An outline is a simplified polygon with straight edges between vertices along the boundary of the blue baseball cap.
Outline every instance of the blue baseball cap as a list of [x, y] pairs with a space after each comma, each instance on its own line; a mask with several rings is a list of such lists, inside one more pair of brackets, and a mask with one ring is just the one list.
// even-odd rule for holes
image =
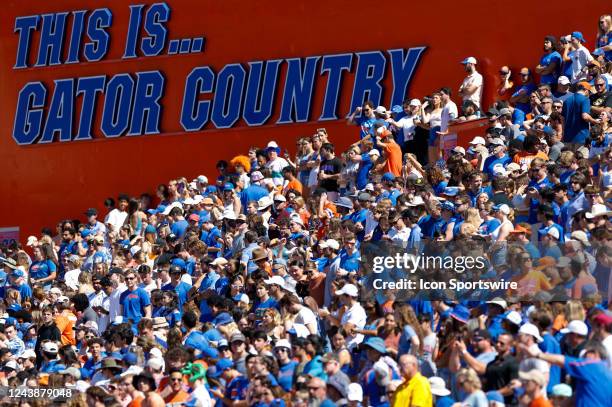
[[91, 229], [86, 228], [81, 231], [81, 237], [83, 238], [87, 238], [92, 233]]
[[145, 234], [156, 234], [157, 231], [153, 225], [147, 225], [145, 229]]
[[24, 277], [25, 277], [25, 272], [23, 270], [19, 269], [15, 269], [11, 274], [13, 276], [17, 278]]
[[571, 37], [578, 39], [580, 42], [584, 43], [587, 41], [584, 38], [582, 33], [578, 31], [574, 31], [576, 32], [572, 32]]
[[399, 113], [403, 112], [403, 110], [402, 106], [398, 105], [394, 105], [391, 110], [393, 112], [391, 113], [399, 114]]
[[392, 173], [388, 172], [382, 175], [382, 181], [392, 181], [396, 178], [395, 177]]
[[223, 358], [218, 361], [215, 365], [215, 372], [210, 375], [215, 378], [220, 377], [223, 373], [225, 371], [229, 369], [234, 367], [234, 365], [233, 361], [227, 358]]
[[445, 201], [441, 203], [440, 208], [443, 210], [447, 210], [453, 212], [455, 211], [455, 206], [452, 202], [446, 201]]
[[454, 196], [458, 195], [459, 191], [459, 188], [457, 187], [445, 187], [442, 193], [443, 195], [450, 196]]
[[223, 189], [223, 191], [233, 191], [234, 189], [234, 185], [231, 183], [225, 183]]
[[363, 346], [367, 346], [382, 354], [386, 354], [387, 353], [387, 349], [383, 339], [379, 337], [370, 337], [363, 342]]
[[595, 56], [605, 55], [605, 51], [601, 48], [596, 48], [591, 54]]
[[131, 352], [127, 352], [129, 353], [124, 354], [122, 360], [124, 362], [129, 366], [134, 365], [136, 365], [138, 361], [138, 358], [136, 354]]
[[171, 262], [172, 265], [180, 267], [183, 271], [186, 267], [186, 263], [183, 259], [179, 258], [173, 258]]

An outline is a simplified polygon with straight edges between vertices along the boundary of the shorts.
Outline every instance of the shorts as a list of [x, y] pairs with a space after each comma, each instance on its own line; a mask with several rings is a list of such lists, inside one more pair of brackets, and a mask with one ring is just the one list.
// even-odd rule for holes
[[436, 141], [438, 138], [437, 132], [440, 131], [441, 127], [440, 126], [436, 126], [432, 128], [429, 131], [428, 145], [431, 147], [435, 146], [436, 142]]

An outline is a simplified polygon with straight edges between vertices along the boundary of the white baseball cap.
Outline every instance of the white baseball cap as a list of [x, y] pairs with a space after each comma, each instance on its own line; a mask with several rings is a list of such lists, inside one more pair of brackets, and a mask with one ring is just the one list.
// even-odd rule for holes
[[570, 80], [565, 76], [560, 76], [558, 79], [558, 84], [564, 85], [568, 85], [570, 84]]
[[465, 64], [477, 64], [477, 59], [471, 56], [466, 58], [460, 63]]
[[434, 376], [428, 379], [430, 384], [431, 392], [432, 394], [436, 396], [443, 397], [450, 395], [451, 391], [446, 388], [445, 382], [443, 378]]
[[268, 285], [277, 285], [281, 287], [284, 287], [285, 285], [285, 281], [283, 277], [276, 275], [275, 275], [270, 278], [265, 280], [264, 279], [264, 283]]
[[521, 324], [522, 320], [522, 318], [518, 312], [514, 311], [510, 311], [505, 317], [507, 320], [518, 326]]
[[284, 348], [291, 349], [291, 344], [289, 340], [285, 339], [281, 339], [275, 342], [274, 349], [279, 348]]
[[413, 98], [415, 99], [411, 99], [409, 105], [412, 106], [421, 106], [421, 103], [419, 99]]
[[571, 321], [570, 321], [566, 329], [561, 330], [562, 333], [573, 333], [582, 336], [587, 336], [588, 334], [588, 328], [584, 321], [578, 320], [573, 320]]
[[341, 289], [335, 292], [336, 295], [348, 295], [352, 297], [358, 297], [359, 290], [358, 289], [355, 285], [351, 284], [345, 284]]
[[375, 149], [371, 149], [368, 153], [369, 156], [373, 155], [377, 155], [379, 156], [381, 155], [379, 151], [380, 150]]
[[485, 145], [486, 143], [483, 137], [477, 136], [468, 144], [475, 145], [479, 145], [477, 144]]
[[362, 386], [358, 383], [350, 383], [348, 387], [347, 394], [347, 400], [350, 401], [355, 401], [362, 402], [363, 400], [363, 391]]
[[540, 335], [539, 329], [533, 324], [529, 323], [526, 323], [521, 326], [519, 330], [519, 334], [527, 334], [533, 336], [536, 340], [539, 343], [543, 342], [543, 338]]
[[558, 240], [560, 237], [559, 231], [555, 228], [550, 228], [546, 234]]

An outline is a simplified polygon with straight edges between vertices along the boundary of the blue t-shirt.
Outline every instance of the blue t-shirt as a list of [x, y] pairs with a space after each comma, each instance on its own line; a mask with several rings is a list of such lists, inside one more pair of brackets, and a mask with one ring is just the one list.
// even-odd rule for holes
[[185, 347], [193, 348], [201, 352], [204, 356], [212, 358], [218, 358], [219, 356], [218, 352], [210, 343], [206, 338], [203, 333], [196, 331], [191, 331], [187, 337], [184, 342]]
[[248, 203], [252, 201], [257, 201], [265, 196], [268, 196], [269, 193], [267, 189], [261, 186], [256, 184], [252, 184], [241, 192], [240, 197], [243, 212], [246, 213], [246, 208]]
[[361, 159], [356, 176], [356, 188], [359, 190], [363, 190], [366, 186], [368, 182], [368, 177], [370, 170], [373, 166], [373, 163], [368, 153], [361, 154]]
[[433, 239], [436, 233], [442, 233], [442, 227], [446, 221], [441, 217], [434, 218], [434, 217], [430, 215], [426, 215], [418, 221], [418, 225], [421, 229], [423, 239], [424, 238]]
[[548, 66], [554, 63], [558, 64], [551, 74], [541, 75], [540, 82], [544, 84], [556, 84], [557, 82], [558, 74], [561, 68], [562, 59], [560, 54], [556, 51], [545, 54], [541, 57], [540, 62], [540, 66]]
[[565, 356], [565, 370], [571, 377], [575, 379], [576, 384], [575, 401], [577, 407], [605, 407], [609, 406], [612, 399], [612, 370], [608, 369], [605, 361], [599, 361], [591, 359], [582, 359]]
[[184, 235], [189, 225], [188, 221], [184, 219], [182, 219], [177, 221], [172, 224], [171, 229], [172, 233], [175, 234], [178, 238], [182, 238]]
[[295, 369], [298, 364], [299, 363], [295, 361], [291, 361], [286, 364], [279, 367], [278, 381], [283, 390], [287, 392], [291, 391], [293, 382], [293, 376]]
[[493, 169], [496, 164], [502, 164], [504, 167], [513, 161], [506, 153], [504, 156], [500, 158], [495, 155], [488, 156], [485, 160], [483, 166], [483, 171], [491, 180], [493, 177]]
[[362, 139], [368, 135], [368, 134], [372, 134], [373, 136], [373, 127], [377, 120], [378, 119], [374, 118], [359, 117], [354, 120], [360, 128], [360, 138]]
[[169, 283], [161, 287], [162, 291], [171, 291], [173, 290], [177, 292], [178, 298], [178, 309], [182, 309], [183, 305], [187, 302], [187, 295], [190, 289], [191, 289], [191, 285], [183, 281], [179, 281], [179, 283], [176, 287]]
[[399, 340], [398, 349], [398, 354], [401, 355], [409, 353], [411, 345], [411, 339], [417, 335], [414, 329], [409, 325], [405, 325], [403, 329]]
[[140, 320], [141, 318], [145, 316], [145, 308], [151, 304], [148, 293], [142, 288], [138, 287], [133, 291], [127, 290], [122, 293], [120, 297], [120, 303], [123, 308], [123, 317], [126, 319], [131, 319], [136, 325]]
[[225, 396], [230, 399], [234, 401], [239, 400], [246, 400], [246, 392], [249, 385], [249, 379], [244, 376], [238, 376], [233, 379], [229, 384], [226, 389]]
[[[554, 336], [547, 332], [542, 335], [543, 341], [537, 346], [544, 352], [552, 354], [561, 354], [561, 348], [559, 343], [554, 337]], [[554, 365], [550, 365], [549, 380], [547, 388], [547, 393], [551, 393], [553, 387], [561, 382], [561, 367]]]
[[582, 114], [585, 113], [589, 114], [591, 108], [589, 98], [579, 93], [576, 93], [566, 99], [562, 108], [562, 114], [565, 119], [565, 125], [563, 138], [563, 142], [567, 142], [583, 144], [589, 135], [589, 123], [582, 118]]
[[[55, 264], [50, 260], [44, 260], [42, 261], [36, 261], [32, 263], [29, 270], [30, 278], [36, 279], [36, 280], [48, 277], [53, 273], [56, 272], [57, 268]], [[52, 281], [48, 281], [44, 283], [44, 287], [51, 286]]]
[[[529, 83], [523, 84], [519, 86], [514, 94], [512, 95], [513, 97], [518, 96], [520, 91], [524, 90], [526, 96], [530, 96], [532, 92], [536, 90], [536, 88], [534, 84], [530, 82]], [[517, 109], [523, 110], [522, 111], [526, 114], [530, 113], [531, 109], [530, 103], [526, 102], [528, 103], [516, 103], [515, 107], [515, 111]]]
[[359, 267], [360, 254], [356, 249], [351, 255], [347, 254], [346, 250], [342, 249], [339, 254], [340, 260], [340, 268], [341, 268], [350, 272], [356, 272]]
[[[211, 230], [207, 232], [203, 230], [200, 238], [208, 247], [213, 248], [221, 248], [222, 246], [220, 242], [217, 239], [221, 237], [221, 233], [219, 229], [215, 226]], [[209, 255], [213, 258], [218, 258], [221, 252], [210, 252]]]

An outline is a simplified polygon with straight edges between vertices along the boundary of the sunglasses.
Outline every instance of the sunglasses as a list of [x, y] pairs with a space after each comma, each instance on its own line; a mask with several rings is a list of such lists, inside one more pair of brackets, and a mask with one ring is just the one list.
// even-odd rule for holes
[[136, 280], [136, 277], [134, 276], [130, 276], [132, 277], [126, 277], [126, 280]]
[[178, 382], [182, 381], [182, 377], [171, 377], [170, 380], [174, 382]]

